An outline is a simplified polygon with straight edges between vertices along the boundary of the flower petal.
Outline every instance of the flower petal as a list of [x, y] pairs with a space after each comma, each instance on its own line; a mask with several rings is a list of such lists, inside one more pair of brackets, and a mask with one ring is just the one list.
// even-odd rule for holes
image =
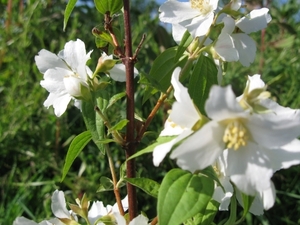
[[14, 220], [13, 225], [37, 225], [39, 224], [35, 222], [24, 217], [18, 217]]
[[217, 121], [221, 121], [229, 118], [233, 118], [237, 117], [246, 118], [248, 115], [240, 106], [236, 100], [236, 97], [232, 90], [230, 85], [226, 87], [219, 87], [221, 86], [214, 85], [211, 89], [209, 94], [209, 98], [207, 100], [205, 105], [205, 109], [210, 118], [214, 119]]
[[181, 144], [171, 153], [170, 158], [177, 159], [177, 163], [180, 168], [193, 172], [200, 169], [203, 169], [212, 164], [222, 152], [224, 148], [224, 144], [222, 138], [224, 132], [224, 128], [220, 126], [216, 121], [210, 121], [192, 135], [190, 136]]
[[[123, 64], [115, 64], [115, 65], [109, 72], [110, 77], [114, 80], [117, 81], [121, 82], [125, 82], [126, 80], [126, 72], [125, 65]], [[135, 67], [134, 70], [134, 76], [135, 78], [138, 74], [139, 73], [137, 69]]]
[[189, 95], [187, 88], [182, 85], [179, 80], [180, 70], [178, 66], [174, 71], [171, 80], [171, 82], [174, 88], [174, 95], [177, 101], [173, 104], [171, 113], [170, 114], [170, 119], [176, 124], [182, 127], [190, 128], [191, 129], [196, 123], [200, 118], [199, 114], [193, 103], [193, 102]]
[[159, 10], [160, 14], [159, 15], [159, 19], [163, 22], [170, 23], [175, 24], [173, 23], [178, 23], [186, 20], [191, 19], [201, 14], [200, 13], [197, 9], [195, 9], [191, 8], [191, 6], [190, 2], [189, 2], [168, 1], [167, 1], [160, 6]]
[[254, 196], [258, 192], [262, 192], [270, 187], [270, 180], [273, 174], [273, 171], [271, 167], [271, 162], [266, 153], [266, 149], [252, 142], [248, 141], [247, 145], [244, 147], [240, 147], [237, 151], [233, 150], [228, 150], [228, 165], [227, 170], [231, 180], [237, 187], [241, 191], [246, 194]]
[[58, 218], [70, 218], [71, 216], [69, 212], [66, 207], [66, 200], [65, 202], [64, 192], [62, 191], [55, 190], [52, 196], [51, 201], [52, 199], [51, 207], [53, 214]]
[[237, 49], [239, 57], [239, 60], [242, 65], [247, 67], [250, 66], [251, 63], [253, 63], [256, 55], [256, 44], [252, 38], [246, 34], [242, 33], [238, 33], [236, 34], [232, 34], [232, 36], [234, 43], [236, 49]]
[[237, 61], [239, 60], [239, 55], [237, 49], [236, 49], [234, 44], [233, 39], [229, 34], [225, 33], [221, 33], [219, 36], [217, 41], [214, 47], [215, 50], [221, 59], [228, 62]]
[[133, 219], [129, 224], [130, 225], [148, 225], [148, 218], [142, 215], [139, 215]]
[[247, 15], [236, 22], [236, 26], [241, 29], [241, 30], [247, 34], [261, 30], [267, 27], [267, 25], [271, 20], [272, 19], [270, 15], [268, 13], [269, 9], [267, 8], [262, 8], [260, 9], [256, 9], [251, 11], [250, 14]]
[[35, 61], [38, 68], [40, 72], [44, 74], [47, 70], [52, 68], [57, 67], [63, 68], [67, 70], [69, 69], [65, 62], [55, 54], [48, 51], [44, 49], [42, 49], [35, 57]]
[[204, 16], [199, 16], [192, 19], [191, 23], [186, 26], [187, 29], [191, 34], [194, 38], [206, 35], [213, 21], [214, 15], [214, 13], [212, 12]]
[[166, 143], [164, 143], [155, 147], [153, 151], [153, 163], [155, 166], [159, 166], [159, 165], [165, 157], [171, 150], [174, 145], [185, 138], [190, 135], [193, 131], [189, 130], [184, 130], [179, 136], [170, 141]]

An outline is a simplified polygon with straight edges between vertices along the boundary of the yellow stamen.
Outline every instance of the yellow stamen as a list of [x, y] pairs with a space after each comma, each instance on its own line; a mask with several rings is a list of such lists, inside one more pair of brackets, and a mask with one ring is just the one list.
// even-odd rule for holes
[[246, 146], [248, 138], [247, 131], [243, 125], [240, 121], [231, 121], [227, 126], [224, 133], [223, 140], [227, 145], [227, 148], [232, 148], [230, 149], [238, 150], [238, 148], [242, 146]]
[[208, 0], [193, 0], [189, 1], [191, 2], [191, 7], [195, 9], [198, 9], [201, 13], [206, 14], [212, 11], [212, 6], [210, 5], [210, 1]]

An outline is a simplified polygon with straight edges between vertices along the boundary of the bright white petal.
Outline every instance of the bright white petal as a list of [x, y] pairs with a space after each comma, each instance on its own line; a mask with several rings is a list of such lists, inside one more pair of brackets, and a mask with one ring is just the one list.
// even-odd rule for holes
[[231, 198], [233, 194], [233, 188], [229, 180], [229, 177], [224, 177], [220, 178], [220, 181], [225, 190], [225, 193], [223, 190], [220, 186], [216, 187], [212, 198], [220, 203], [219, 208], [219, 210], [224, 211], [224, 210], [227, 211], [230, 203]]
[[236, 22], [236, 26], [241, 29], [241, 30], [247, 34], [261, 30], [267, 27], [267, 24], [271, 21], [271, 17], [268, 13], [269, 9], [265, 8], [260, 8], [262, 9], [256, 9], [251, 11], [250, 14], [247, 15]]
[[119, 214], [121, 213], [114, 212], [113, 215], [114, 216], [116, 220], [116, 224], [121, 225], [126, 225], [126, 221], [124, 217], [121, 215]]
[[280, 169], [285, 169], [290, 167], [294, 165], [300, 164], [300, 140], [296, 139], [289, 143], [288, 144], [276, 149], [271, 149], [268, 151], [268, 155], [272, 164], [272, 169], [273, 167], [274, 172]]
[[222, 137], [224, 133], [224, 128], [214, 121], [210, 121], [192, 135], [190, 136], [171, 153], [170, 158], [177, 159], [177, 163], [180, 168], [193, 172], [200, 169], [203, 169], [212, 164], [222, 152], [224, 148], [224, 144], [222, 140]]
[[67, 95], [62, 95], [60, 96], [50, 93], [47, 99], [45, 100], [44, 105], [44, 106], [48, 108], [52, 105], [53, 105], [54, 111], [56, 116], [59, 117], [65, 112], [69, 103], [72, 98], [71, 96]]
[[166, 143], [164, 143], [155, 147], [153, 151], [153, 163], [155, 166], [159, 166], [159, 165], [165, 157], [171, 150], [174, 145], [175, 144], [190, 135], [193, 131], [189, 130], [184, 130], [179, 136], [170, 141]]
[[164, 128], [161, 132], [159, 136], [175, 136], [181, 134], [184, 130], [185, 129], [176, 124], [169, 118], [165, 121]]
[[228, 16], [224, 17], [222, 21], [224, 24], [224, 26], [222, 30], [222, 33], [232, 34], [235, 28], [235, 22], [233, 18]]
[[180, 70], [180, 68], [176, 68], [173, 73], [171, 80], [171, 82], [174, 88], [174, 95], [177, 101], [173, 104], [171, 113], [170, 114], [170, 119], [176, 124], [182, 127], [190, 128], [191, 129], [196, 123], [200, 118], [199, 114], [195, 107], [193, 102], [189, 95], [187, 88], [182, 85], [179, 80]]
[[[121, 82], [125, 82], [126, 80], [126, 72], [125, 65], [123, 64], [115, 64], [115, 65], [109, 72], [110, 77], [114, 80], [117, 81]], [[135, 67], [134, 69], [134, 76], [135, 78], [138, 74], [138, 71]]]
[[72, 96], [76, 97], [80, 97], [82, 95], [81, 92], [81, 85], [87, 86], [88, 85], [84, 84], [82, 80], [74, 76], [67, 76], [69, 77], [64, 77], [63, 81], [67, 92]]
[[88, 218], [90, 223], [93, 224], [95, 223], [95, 221], [103, 216], [107, 215], [108, 213], [106, 209], [103, 204], [104, 203], [100, 201], [96, 201], [95, 203], [94, 201], [89, 211], [88, 212]]
[[129, 224], [130, 225], [148, 225], [148, 218], [142, 215], [139, 215], [133, 219]]
[[183, 36], [187, 29], [184, 26], [180, 24], [172, 24], [172, 34], [173, 38], [178, 45], [181, 41]]
[[[124, 211], [127, 211], [129, 207], [128, 202], [128, 195], [126, 195], [122, 201], [121, 199], [121, 201]], [[118, 212], [119, 214], [119, 209], [117, 203], [115, 203], [112, 208], [112, 212]]]
[[231, 3], [230, 8], [233, 10], [238, 11], [236, 10], [240, 9], [241, 5], [242, 5], [242, 1], [240, 0], [232, 0]]
[[240, 106], [236, 100], [236, 97], [231, 88], [231, 86], [223, 87], [219, 87], [221, 86], [214, 85], [211, 89], [209, 94], [209, 98], [207, 100], [205, 105], [205, 109], [209, 117], [216, 120], [217, 121], [221, 121], [230, 118], [246, 118], [248, 115]]
[[35, 222], [24, 217], [18, 217], [14, 220], [13, 225], [37, 225], [39, 224]]
[[277, 148], [284, 145], [289, 143], [300, 135], [300, 123], [299, 114], [291, 115], [287, 116], [283, 114], [267, 113], [269, 114], [256, 114], [251, 117], [247, 124], [247, 127], [251, 135], [255, 142], [267, 148]]
[[239, 60], [239, 55], [234, 45], [233, 39], [229, 34], [225, 33], [221, 33], [214, 47], [215, 50], [221, 59], [228, 62], [237, 61]]
[[53, 53], [44, 49], [42, 49], [35, 57], [35, 61], [38, 68], [40, 72], [44, 74], [47, 70], [55, 67], [59, 67], [68, 70], [68, 68], [65, 62], [56, 55]]
[[203, 17], [204, 16], [199, 16], [194, 18], [189, 25], [186, 26], [187, 29], [191, 34], [194, 38], [197, 37], [204, 36], [208, 31], [213, 21], [214, 13], [211, 12], [211, 13]]
[[248, 80], [246, 85], [250, 84], [249, 85], [249, 89], [248, 91], [250, 92], [254, 90], [254, 89], [263, 88], [265, 87], [265, 83], [264, 82], [261, 78], [261, 75], [257, 74], [256, 74], [252, 76], [248, 76]]
[[171, 23], [173, 23], [172, 24], [181, 22], [185, 20], [191, 19], [199, 15], [200, 15], [200, 13], [197, 9], [193, 9], [191, 8], [191, 4], [188, 2], [168, 1], [166, 2], [160, 6], [159, 11], [160, 12], [159, 18], [162, 22]]
[[273, 174], [273, 171], [271, 167], [271, 163], [266, 152], [267, 150], [260, 146], [254, 143], [248, 141], [247, 145], [244, 147], [240, 147], [237, 151], [230, 149], [228, 151], [228, 176], [230, 176], [231, 181], [236, 185], [238, 189], [247, 194], [254, 196], [258, 192], [264, 191], [270, 187], [270, 180]]
[[41, 86], [47, 90], [48, 92], [53, 93], [61, 94], [66, 93], [66, 89], [64, 85], [63, 80], [65, 76], [69, 76], [73, 74], [71, 71], [59, 68], [54, 68], [56, 69], [48, 69], [44, 75], [44, 80], [43, 80], [40, 82]]
[[256, 44], [252, 38], [246, 34], [242, 33], [238, 33], [236, 34], [232, 34], [232, 36], [234, 43], [236, 49], [237, 49], [239, 57], [239, 60], [242, 65], [247, 67], [250, 66], [251, 63], [253, 63], [256, 55]]
[[90, 51], [87, 55], [86, 53], [85, 44], [79, 39], [75, 40], [77, 41], [70, 41], [65, 44], [63, 52], [63, 58], [71, 68], [77, 71], [77, 67], [82, 64], [85, 65], [87, 61], [90, 57], [91, 52]]
[[70, 218], [71, 216], [69, 212], [66, 207], [66, 203], [63, 190], [61, 191], [55, 190], [53, 194], [51, 200], [52, 200], [51, 207], [53, 214], [58, 218]]

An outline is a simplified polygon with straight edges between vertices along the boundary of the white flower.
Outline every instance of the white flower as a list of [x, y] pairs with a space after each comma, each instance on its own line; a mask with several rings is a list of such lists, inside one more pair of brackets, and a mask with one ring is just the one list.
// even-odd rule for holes
[[223, 61], [227, 61], [229, 62], [234, 61], [238, 61], [244, 66], [248, 66], [254, 61], [256, 52], [256, 45], [253, 39], [244, 33], [233, 33], [235, 26], [235, 21], [230, 17], [223, 17], [224, 27], [215, 44], [214, 48], [216, 52]]
[[[107, 214], [119, 213], [119, 210], [116, 202], [113, 206], [109, 205], [108, 205], [105, 207], [102, 201], [97, 201], [93, 203], [88, 213], [88, 218], [90, 223], [93, 224], [99, 219], [104, 216], [109, 215]], [[128, 208], [128, 196], [127, 196], [121, 201], [124, 210], [125, 212]], [[100, 224], [102, 224], [101, 222]]]
[[227, 167], [227, 160], [226, 155], [227, 157], [227, 151], [224, 151], [217, 159], [215, 163], [214, 162], [213, 167], [223, 188], [219, 186], [215, 185], [215, 191], [214, 189], [213, 199], [220, 203], [219, 208], [219, 210], [223, 211], [224, 210], [228, 210], [228, 207], [230, 203], [230, 200], [233, 194], [233, 188], [230, 182], [229, 175], [228, 177], [226, 169]]
[[[270, 179], [274, 171], [274, 165], [271, 159], [273, 159], [274, 149], [279, 149], [289, 156], [289, 153], [282, 148], [296, 139], [300, 133], [300, 120], [299, 113], [291, 115], [288, 117], [283, 113], [277, 114], [273, 113], [261, 114], [254, 114], [249, 111], [245, 111], [239, 104], [230, 86], [224, 88], [216, 86], [212, 86], [205, 108], [208, 115], [212, 120], [204, 125], [203, 127], [190, 136], [173, 151], [170, 157], [177, 159], [177, 164], [182, 168], [193, 172], [211, 165], [223, 151], [224, 149], [228, 148], [228, 165], [227, 172], [232, 182], [244, 193], [250, 195], [254, 195], [270, 188], [271, 184]], [[285, 159], [290, 158], [287, 155]]]
[[188, 136], [193, 132], [193, 127], [201, 118], [200, 114], [196, 108], [192, 100], [189, 95], [187, 88], [182, 85], [179, 80], [180, 70], [181, 70], [178, 66], [174, 71], [172, 75], [171, 82], [174, 88], [174, 96], [177, 101], [173, 104], [171, 113], [165, 124], [164, 130], [161, 132], [160, 136], [173, 136], [178, 135], [176, 138], [169, 142], [156, 146], [153, 152], [153, 162], [155, 166], [158, 166], [169, 151], [172, 149], [173, 145], [182, 140]]
[[[131, 221], [130, 221], [128, 225], [148, 225], [148, 218], [142, 215], [140, 215], [136, 217]], [[116, 224], [121, 225], [127, 225], [126, 221], [124, 217], [118, 213], [115, 213], [113, 214], [116, 220]]]
[[48, 220], [44, 220], [39, 223], [37, 223], [24, 217], [18, 217], [14, 220], [13, 225], [54, 225], [52, 224], [59, 225], [64, 225], [61, 221], [56, 218]]
[[243, 17], [236, 22], [236, 26], [242, 30], [243, 32], [247, 34], [261, 30], [267, 27], [267, 25], [271, 20], [272, 19], [270, 15], [268, 13], [269, 9], [267, 8], [260, 8], [262, 9], [257, 9], [253, 10], [247, 15], [244, 17]]
[[78, 39], [75, 41], [70, 41], [66, 43], [64, 49], [56, 55], [46, 50], [41, 50], [35, 58], [36, 64], [40, 72], [44, 74], [44, 79], [39, 83], [50, 93], [43, 105], [48, 108], [52, 105], [55, 111], [55, 115], [59, 117], [64, 113], [71, 99], [75, 99], [75, 106], [79, 107], [80, 103], [75, 97], [81, 97], [82, 95], [81, 88], [88, 88], [88, 78], [92, 76], [91, 70], [86, 66], [86, 62], [90, 59], [90, 55], [92, 51], [86, 54], [85, 43]]
[[214, 16], [214, 12], [218, 5], [218, 0], [192, 0], [189, 2], [180, 2], [171, 0], [173, 1], [166, 1], [159, 9], [160, 13], [159, 17], [162, 22], [170, 23], [172, 24], [173, 34], [174, 40], [178, 42], [181, 38], [185, 31], [188, 30], [194, 38], [205, 35], [209, 29], [213, 21]]
[[[113, 55], [109, 55], [109, 57], [104, 51], [98, 61], [98, 64], [96, 70], [98, 72], [103, 72], [109, 75], [113, 80], [121, 82], [125, 82], [126, 80], [126, 69], [124, 64], [116, 64], [117, 62], [118, 61], [113, 59]], [[135, 67], [134, 70], [134, 76], [135, 78], [138, 74], [139, 73], [137, 69]]]
[[52, 211], [56, 218], [63, 219], [77, 220], [76, 216], [72, 211], [68, 211], [66, 207], [66, 203], [64, 193], [65, 192], [61, 191], [55, 190], [51, 198], [51, 207]]

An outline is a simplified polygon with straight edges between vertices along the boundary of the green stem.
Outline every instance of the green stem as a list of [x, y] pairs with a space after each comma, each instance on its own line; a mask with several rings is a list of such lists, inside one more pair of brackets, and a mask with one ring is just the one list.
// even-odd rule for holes
[[103, 121], [104, 124], [112, 134], [114, 138], [115, 141], [122, 146], [124, 145], [124, 140], [122, 136], [121, 136], [119, 132], [111, 129], [112, 127], [108, 119], [107, 118], [102, 112], [99, 108], [99, 107], [96, 106], [95, 109], [96, 111]]

